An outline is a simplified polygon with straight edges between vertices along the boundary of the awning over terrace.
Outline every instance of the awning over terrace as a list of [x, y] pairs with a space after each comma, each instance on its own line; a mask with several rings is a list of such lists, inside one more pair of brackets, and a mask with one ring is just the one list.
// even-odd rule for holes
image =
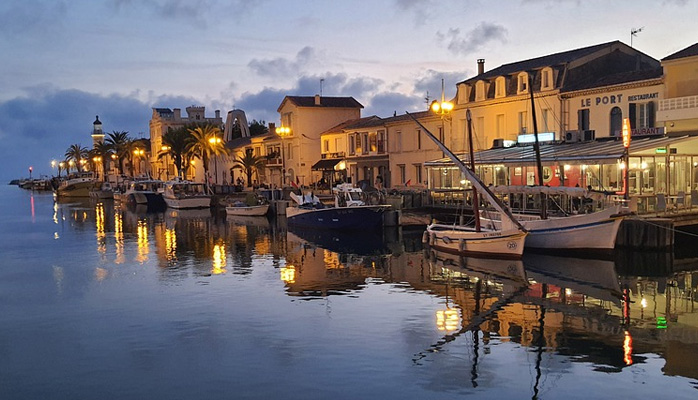
[[343, 160], [344, 159], [322, 159], [317, 162], [311, 167], [312, 170], [323, 171], [332, 171], [337, 164]]
[[[624, 154], [624, 148], [621, 140], [601, 140], [581, 143], [549, 143], [540, 145], [541, 162], [548, 165], [557, 163], [574, 164], [608, 164], [617, 162]], [[698, 136], [683, 136], [681, 137], [642, 138], [633, 138], [630, 145], [629, 152], [631, 157], [662, 155], [661, 151], [666, 151], [667, 155], [673, 154], [698, 155]], [[534, 145], [519, 145], [513, 147], [489, 149], [474, 153], [475, 163], [479, 165], [534, 166], [536, 162]], [[425, 166], [434, 168], [452, 166], [453, 164], [448, 157], [426, 162]], [[468, 165], [469, 161], [469, 154], [458, 154], [458, 157]]]

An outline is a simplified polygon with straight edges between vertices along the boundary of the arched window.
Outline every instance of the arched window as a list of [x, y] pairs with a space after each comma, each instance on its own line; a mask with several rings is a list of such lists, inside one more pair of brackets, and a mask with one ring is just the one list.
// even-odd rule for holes
[[616, 106], [611, 109], [610, 114], [610, 128], [609, 133], [611, 137], [620, 137], [622, 128], [622, 112], [621, 108]]

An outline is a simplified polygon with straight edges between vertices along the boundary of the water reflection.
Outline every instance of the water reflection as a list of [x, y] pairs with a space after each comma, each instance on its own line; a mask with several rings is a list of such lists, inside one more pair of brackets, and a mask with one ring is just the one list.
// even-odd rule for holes
[[[483, 371], [483, 362], [509, 344], [517, 345], [531, 355], [533, 396], [539, 396], [547, 374], [569, 372], [574, 364], [589, 365], [596, 371], [618, 373], [658, 356], [664, 361], [663, 374], [698, 379], [698, 358], [685, 356], [698, 353], [698, 313], [695, 296], [698, 283], [698, 257], [676, 258], [670, 253], [618, 252], [614, 261], [526, 254], [523, 261], [464, 258], [421, 249], [421, 232], [385, 229], [382, 233], [340, 234], [333, 232], [289, 230], [282, 219], [250, 218], [230, 218], [207, 210], [151, 212], [146, 209], [124, 209], [107, 201], [95, 203], [55, 203], [52, 226], [57, 225], [62, 239], [86, 230], [95, 234], [89, 241], [103, 264], [95, 267], [91, 279], [99, 283], [114, 275], [114, 267], [136, 262], [143, 268], [154, 267], [160, 280], [166, 283], [204, 277], [249, 276], [263, 265], [272, 267], [275, 281], [290, 299], [318, 300], [337, 295], [361, 297], [371, 285], [383, 284], [436, 298], [428, 319], [419, 322], [437, 338], [413, 355], [414, 364], [421, 367], [433, 361], [445, 368], [462, 368], [463, 358], [449, 358], [447, 354], [467, 350], [468, 381], [462, 384], [476, 389], [491, 372]], [[65, 268], [54, 266], [52, 274], [59, 292], [65, 289]]]

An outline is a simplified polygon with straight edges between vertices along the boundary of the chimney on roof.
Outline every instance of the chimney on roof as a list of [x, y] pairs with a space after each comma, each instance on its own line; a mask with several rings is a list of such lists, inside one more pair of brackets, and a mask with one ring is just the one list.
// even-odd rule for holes
[[173, 109], [174, 115], [174, 119], [177, 120], [181, 120], [181, 109], [179, 108], [175, 108]]
[[321, 103], [320, 99], [321, 99], [320, 95], [316, 94], [315, 97], [315, 105], [317, 106], [321, 105]]
[[220, 118], [220, 110], [215, 110], [215, 118], [218, 119]]
[[268, 131], [271, 133], [275, 133], [276, 131], [276, 127], [274, 122], [269, 122], [268, 125]]
[[478, 59], [477, 61], [478, 75], [480, 75], [484, 73], [485, 61], [485, 59]]

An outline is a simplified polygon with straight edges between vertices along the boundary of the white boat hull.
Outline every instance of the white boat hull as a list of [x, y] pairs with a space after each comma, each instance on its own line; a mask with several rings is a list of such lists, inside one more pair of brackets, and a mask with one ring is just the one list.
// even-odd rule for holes
[[430, 224], [427, 228], [424, 239], [425, 243], [437, 250], [454, 254], [502, 258], [518, 259], [522, 257], [527, 234], [517, 229], [504, 231], [498, 230], [484, 230], [480, 232], [464, 227], [436, 224]]
[[267, 214], [269, 206], [267, 203], [262, 205], [252, 206], [226, 206], [226, 215], [245, 216], [264, 216]]
[[[526, 248], [549, 249], [575, 249], [612, 250], [615, 246], [617, 234], [622, 220], [622, 216], [617, 216], [619, 208], [612, 207], [595, 213], [574, 215], [565, 217], [555, 217], [547, 219], [526, 219], [522, 216], [518, 220], [529, 232], [526, 242]], [[500, 225], [499, 221], [493, 219], [481, 218], [483, 225], [489, 225], [496, 228]]]
[[163, 196], [165, 202], [168, 207], [176, 209], [185, 209], [208, 208], [211, 206], [211, 196], [181, 197], [175, 197]]

